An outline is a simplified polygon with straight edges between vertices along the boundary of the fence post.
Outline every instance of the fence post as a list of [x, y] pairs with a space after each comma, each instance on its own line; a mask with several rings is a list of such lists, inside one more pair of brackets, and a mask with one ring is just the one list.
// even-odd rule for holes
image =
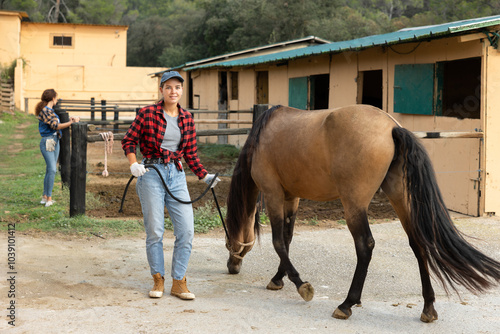
[[258, 104], [253, 106], [253, 123], [255, 123], [258, 118], [262, 113], [268, 109], [269, 109], [269, 106], [266, 104]]
[[[218, 135], [217, 144], [228, 144], [228, 135]], [[226, 112], [222, 112], [218, 114], [218, 119], [228, 119], [228, 113]], [[218, 129], [224, 129], [228, 128], [228, 125], [223, 123], [219, 123], [218, 125]]]
[[[59, 161], [61, 177], [62, 187], [70, 187], [70, 183], [71, 181], [70, 177], [71, 173], [71, 146], [70, 131], [69, 127], [61, 130], [62, 136], [60, 140], [60, 148]], [[61, 123], [65, 123], [70, 121], [68, 113], [60, 108], [61, 100], [58, 100], [57, 104], [54, 106], [54, 110], [59, 117]]]
[[85, 209], [86, 179], [87, 151], [87, 124], [83, 123], [75, 123], [71, 125], [72, 131], [72, 145], [71, 168], [70, 206], [70, 217], [73, 217], [77, 215], [85, 215]]
[[91, 120], [94, 121], [95, 119], [95, 99], [93, 96], [90, 100], [91, 110]]
[[[119, 119], [119, 115], [118, 106], [115, 106], [114, 109], [114, 121], [118, 121]], [[114, 129], [116, 132], [119, 128], [119, 125], [117, 124], [114, 125]]]
[[106, 100], [101, 100], [101, 119], [102, 121], [106, 121]]

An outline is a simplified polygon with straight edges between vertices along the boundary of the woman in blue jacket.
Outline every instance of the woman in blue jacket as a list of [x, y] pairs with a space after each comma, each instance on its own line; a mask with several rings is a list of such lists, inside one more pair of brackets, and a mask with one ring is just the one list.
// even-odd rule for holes
[[36, 105], [35, 113], [39, 121], [39, 131], [41, 136], [40, 149], [45, 160], [46, 164], [46, 171], [44, 181], [44, 187], [42, 199], [40, 203], [45, 205], [46, 207], [51, 206], [54, 202], [52, 199], [52, 192], [56, 171], [56, 166], [59, 154], [60, 148], [59, 142], [62, 134], [60, 130], [68, 127], [73, 123], [79, 121], [79, 117], [70, 117], [70, 122], [61, 123], [58, 115], [54, 112], [53, 107], [57, 102], [57, 94], [54, 89], [46, 89], [41, 96], [41, 101]]

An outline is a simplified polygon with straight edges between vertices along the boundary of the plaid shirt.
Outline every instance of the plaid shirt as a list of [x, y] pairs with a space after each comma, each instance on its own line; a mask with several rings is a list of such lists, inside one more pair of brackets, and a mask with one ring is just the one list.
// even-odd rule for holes
[[197, 146], [195, 125], [191, 113], [183, 109], [178, 105], [179, 114], [178, 121], [178, 125], [181, 132], [181, 141], [176, 152], [162, 149], [161, 146], [165, 133], [167, 124], [163, 113], [162, 102], [148, 106], [141, 109], [130, 127], [121, 143], [125, 154], [135, 153], [138, 141], [140, 145], [140, 150], [144, 158], [162, 158], [167, 161], [174, 160], [178, 169], [182, 171], [182, 166], [180, 162], [180, 158], [184, 158], [190, 169], [201, 179], [205, 177], [207, 173], [200, 161], [197, 154]]
[[59, 117], [55, 114], [54, 110], [46, 106], [41, 111], [38, 116], [39, 124], [39, 128], [40, 134], [44, 135], [48, 135], [50, 133], [57, 132], [58, 137], [61, 138], [62, 134], [61, 130], [57, 130], [58, 124], [59, 126], [60, 121]]

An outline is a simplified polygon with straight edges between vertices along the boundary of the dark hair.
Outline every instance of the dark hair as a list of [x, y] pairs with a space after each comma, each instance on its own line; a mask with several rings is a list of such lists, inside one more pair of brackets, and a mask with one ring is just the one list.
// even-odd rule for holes
[[56, 91], [53, 89], [47, 89], [42, 93], [41, 100], [36, 106], [35, 111], [35, 115], [38, 116], [43, 109], [48, 103], [49, 102], [53, 100], [57, 95]]

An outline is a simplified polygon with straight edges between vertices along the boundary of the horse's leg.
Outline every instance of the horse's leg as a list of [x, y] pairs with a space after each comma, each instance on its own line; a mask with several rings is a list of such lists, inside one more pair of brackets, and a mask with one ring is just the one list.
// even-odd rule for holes
[[346, 319], [350, 317], [352, 313], [351, 307], [356, 304], [361, 304], [361, 297], [362, 291], [367, 274], [369, 264], [371, 260], [373, 249], [375, 245], [375, 241], [370, 230], [366, 212], [366, 208], [357, 208], [344, 204], [347, 224], [354, 240], [357, 258], [357, 265], [347, 297], [343, 303], [339, 305], [332, 315], [334, 317], [340, 319]]
[[[273, 245], [280, 259], [280, 266], [279, 264], [278, 272], [273, 279], [279, 278], [282, 279], [286, 273], [289, 278], [296, 286], [299, 293], [305, 301], [311, 301], [314, 295], [314, 289], [310, 283], [301, 281], [299, 274], [290, 261], [288, 254], [288, 248], [289, 244], [285, 239], [285, 233], [290, 242], [293, 231], [293, 227], [286, 227], [289, 231], [285, 232], [285, 223], [283, 199], [276, 199], [280, 196], [265, 196], [269, 199], [266, 203], [272, 229], [272, 235]], [[274, 284], [279, 285], [279, 281], [274, 280]]]
[[[283, 236], [285, 244], [287, 254], [289, 254], [289, 247], [293, 237], [293, 234], [297, 211], [298, 210], [299, 198], [294, 198], [294, 199], [286, 201], [284, 206], [285, 222], [283, 232]], [[283, 288], [284, 284], [283, 279], [286, 273], [282, 265], [280, 265], [276, 274], [271, 280], [267, 286], [267, 289], [272, 290], [279, 290]]]
[[[405, 231], [409, 231], [408, 226], [410, 224], [409, 211], [403, 191], [403, 187], [401, 171], [401, 164], [395, 164], [390, 170], [385, 179], [382, 185], [382, 188], [388, 197], [402, 224]], [[424, 300], [424, 306], [420, 320], [428, 323], [438, 319], [438, 314], [434, 307], [435, 295], [430, 278], [427, 260], [422, 251], [417, 245], [409, 233], [407, 233], [409, 239], [409, 243], [414, 253], [418, 263], [422, 287], [422, 293]]]

